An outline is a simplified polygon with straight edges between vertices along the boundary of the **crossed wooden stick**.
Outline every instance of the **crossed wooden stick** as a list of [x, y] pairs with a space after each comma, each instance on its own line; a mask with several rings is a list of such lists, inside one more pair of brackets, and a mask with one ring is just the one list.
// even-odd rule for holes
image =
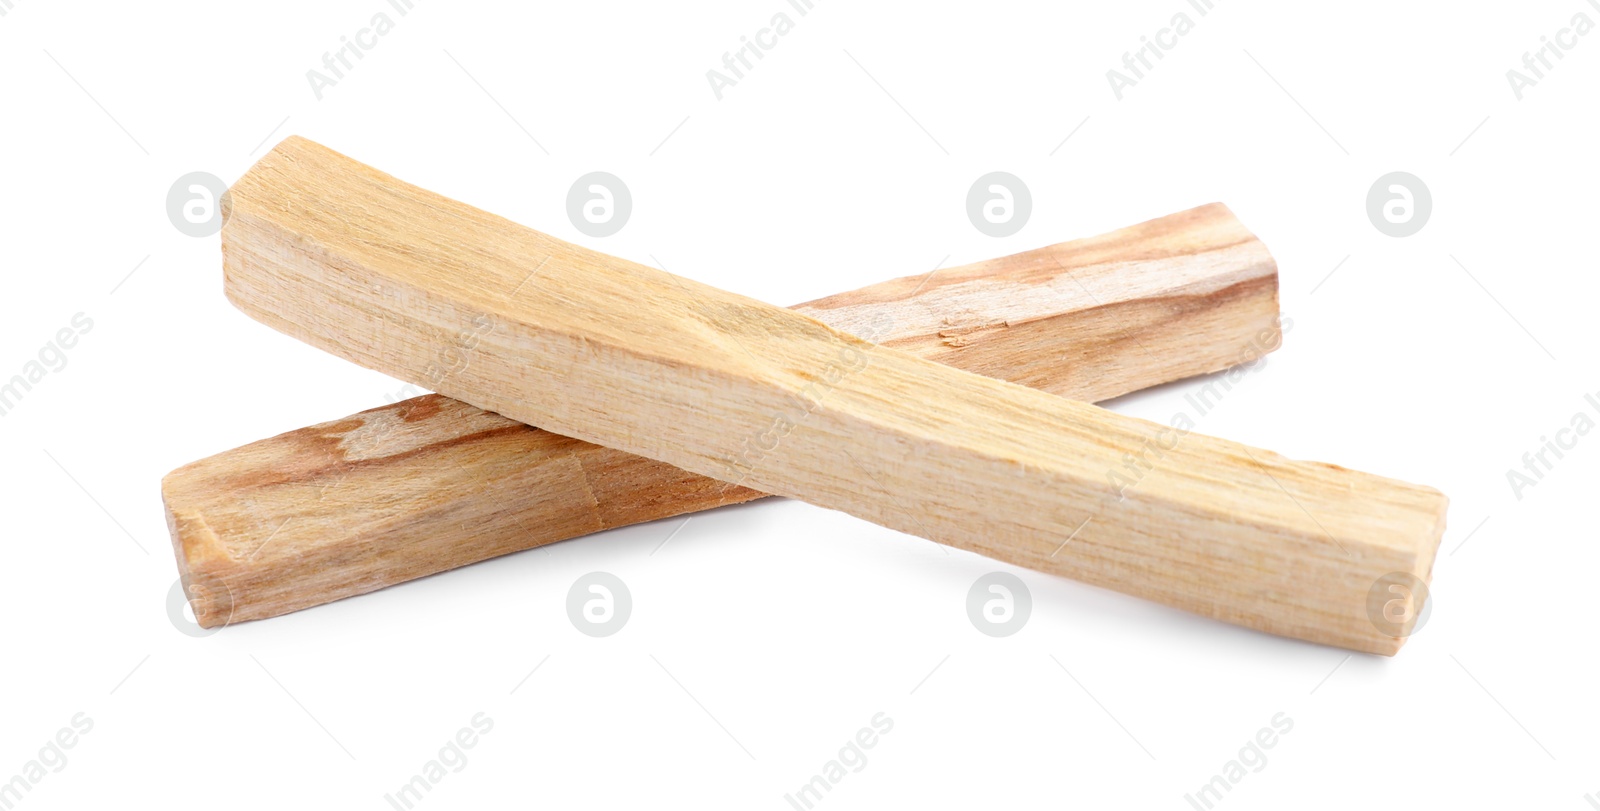
[[1266, 248], [1218, 203], [1093, 238], [871, 286], [786, 310], [579, 247], [415, 187], [302, 138], [288, 138], [232, 187], [223, 235], [225, 290], [235, 306], [272, 327], [360, 364], [439, 392], [247, 445], [175, 470], [162, 484], [179, 570], [198, 620], [207, 627], [279, 615], [523, 549], [606, 529], [778, 494], [847, 512], [875, 523], [1040, 571], [1059, 574], [1263, 631], [1385, 655], [1398, 651], [1420, 606], [1394, 606], [1393, 581], [1427, 582], [1443, 526], [1447, 499], [1435, 490], [1203, 436], [1191, 425], [1150, 423], [1085, 404], [1161, 383], [1256, 362], [1279, 343], [1276, 266]]

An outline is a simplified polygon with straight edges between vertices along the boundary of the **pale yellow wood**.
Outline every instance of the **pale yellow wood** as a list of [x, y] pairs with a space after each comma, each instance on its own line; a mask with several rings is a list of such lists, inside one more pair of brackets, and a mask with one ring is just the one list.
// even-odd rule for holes
[[1389, 655], [1404, 641], [1381, 631], [1367, 614], [1367, 591], [1391, 571], [1427, 579], [1443, 525], [1446, 501], [1438, 491], [1333, 466], [1289, 460], [1271, 452], [1127, 417], [868, 343], [802, 315], [573, 245], [415, 187], [297, 137], [281, 144], [233, 187], [224, 237], [225, 290], [236, 306], [275, 328], [346, 358], [523, 422], [773, 494], [790, 496], [1037, 570], [1061, 574], [1264, 631]]
[[[279, 615], [504, 554], [604, 529], [652, 520], [762, 496], [663, 463], [541, 431], [442, 396], [427, 395], [266, 439], [184, 466], [165, 477], [162, 487], [180, 570], [193, 592], [190, 604], [205, 627]], [[1267, 252], [1224, 206], [1213, 204], [1103, 235], [993, 260], [885, 282], [793, 308], [832, 325], [867, 330], [896, 325], [882, 336], [886, 345], [1077, 399], [1097, 400], [1253, 359], [1279, 345], [1276, 270]]]

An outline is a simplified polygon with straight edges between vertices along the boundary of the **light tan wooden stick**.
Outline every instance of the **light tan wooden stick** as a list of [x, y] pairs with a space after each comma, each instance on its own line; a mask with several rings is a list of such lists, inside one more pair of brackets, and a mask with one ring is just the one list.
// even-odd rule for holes
[[1192, 425], [1161, 426], [939, 364], [842, 333], [806, 316], [566, 243], [408, 184], [303, 139], [289, 139], [234, 184], [223, 238], [226, 293], [242, 311], [312, 345], [513, 419], [770, 493], [786, 495], [1037, 570], [1062, 574], [1268, 632], [1389, 655], [1405, 640], [1381, 630], [1366, 608], [1371, 587], [1393, 571], [1426, 580], [1442, 530], [1446, 501], [1438, 491], [1328, 465], [1300, 462], [1192, 432]]
[[[196, 615], [205, 627], [279, 615], [553, 541], [763, 496], [651, 460], [541, 431], [442, 396], [427, 395], [266, 439], [185, 466], [165, 477], [162, 488], [178, 560]], [[1254, 360], [1279, 346], [1276, 267], [1263, 247], [1223, 205], [1213, 204], [1107, 234], [998, 259], [882, 283], [792, 308], [838, 327], [882, 332], [882, 344], [1075, 399], [1097, 400]]]

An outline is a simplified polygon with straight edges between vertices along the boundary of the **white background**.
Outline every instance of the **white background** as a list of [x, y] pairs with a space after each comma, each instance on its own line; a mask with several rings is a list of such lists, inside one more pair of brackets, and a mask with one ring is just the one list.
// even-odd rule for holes
[[[1179, 808], [1280, 711], [1295, 725], [1220, 804], [1223, 808], [1584, 807], [1600, 790], [1595, 684], [1598, 438], [1586, 438], [1519, 501], [1505, 477], [1600, 390], [1594, 353], [1597, 33], [1586, 37], [1518, 102], [1504, 74], [1589, 4], [1539, 0], [1479, 12], [1449, 3], [1280, 4], [1223, 0], [1120, 102], [1104, 74], [1188, 3], [946, 5], [822, 1], [720, 102], [704, 76], [786, 2], [544, 5], [423, 1], [319, 102], [304, 74], [387, 5], [384, 0], [95, 3], [16, 0], [0, 26], [0, 375], [14, 375], [79, 311], [95, 322], [68, 359], [0, 421], [4, 546], [0, 577], [0, 781], [12, 778], [79, 711], [95, 723], [19, 807], [195, 806], [391, 808], [385, 800], [480, 711], [495, 725], [420, 806], [778, 808], [879, 711], [895, 726], [820, 807], [1077, 807]], [[218, 239], [181, 236], [164, 213], [166, 191], [181, 174], [206, 170], [231, 182], [282, 136], [301, 133], [412, 182], [582, 244], [782, 305], [1112, 229], [1214, 200], [1225, 201], [1275, 252], [1291, 329], [1283, 349], [1198, 425], [1206, 433], [1434, 486], [1453, 500], [1434, 579], [1432, 619], [1394, 660], [1269, 637], [1022, 569], [1035, 603], [1031, 623], [1009, 639], [979, 635], [965, 615], [967, 588], [1000, 565], [800, 503], [772, 501], [698, 515], [652, 556], [681, 520], [626, 528], [194, 640], [176, 631], [162, 605], [176, 575], [157, 491], [167, 470], [249, 441], [381, 404], [403, 384], [303, 346], [233, 311], [221, 294]], [[595, 169], [623, 177], [635, 198], [631, 222], [609, 239], [583, 237], [565, 216], [567, 186]], [[624, 578], [636, 603], [629, 625], [610, 639], [579, 635], [564, 612], [568, 586], [595, 569]], [[966, 219], [963, 200], [974, 178], [1000, 169], [1032, 188], [1033, 219], [1010, 238], [983, 237]], [[1390, 239], [1368, 222], [1364, 197], [1380, 174], [1414, 172], [1433, 190], [1433, 217], [1417, 236]], [[1118, 411], [1164, 421], [1202, 381], [1187, 381], [1111, 403]]]

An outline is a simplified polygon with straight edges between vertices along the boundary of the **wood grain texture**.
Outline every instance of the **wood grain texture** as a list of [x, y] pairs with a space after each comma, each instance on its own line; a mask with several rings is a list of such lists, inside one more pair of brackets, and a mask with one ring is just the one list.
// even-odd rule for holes
[[[162, 488], [180, 571], [192, 593], [191, 606], [204, 627], [275, 616], [547, 543], [764, 496], [652, 460], [543, 431], [438, 395], [426, 395], [246, 445], [185, 466], [165, 477]], [[1104, 235], [961, 267], [889, 281], [792, 308], [845, 330], [881, 331], [884, 344], [1075, 399], [1098, 400], [1253, 360], [1279, 345], [1276, 268], [1265, 249], [1224, 206], [1212, 204]]]
[[1186, 429], [1139, 420], [940, 364], [840, 332], [814, 319], [631, 262], [584, 249], [408, 184], [297, 137], [279, 145], [234, 186], [223, 236], [225, 290], [234, 305], [270, 326], [335, 354], [519, 421], [773, 494], [785, 495], [1036, 570], [1061, 574], [1262, 631], [1390, 655], [1405, 641], [1380, 631], [1367, 611], [1368, 591], [1382, 576], [1399, 571], [1427, 580], [1444, 522], [1446, 499], [1435, 490], [1328, 465], [1300, 462]]

